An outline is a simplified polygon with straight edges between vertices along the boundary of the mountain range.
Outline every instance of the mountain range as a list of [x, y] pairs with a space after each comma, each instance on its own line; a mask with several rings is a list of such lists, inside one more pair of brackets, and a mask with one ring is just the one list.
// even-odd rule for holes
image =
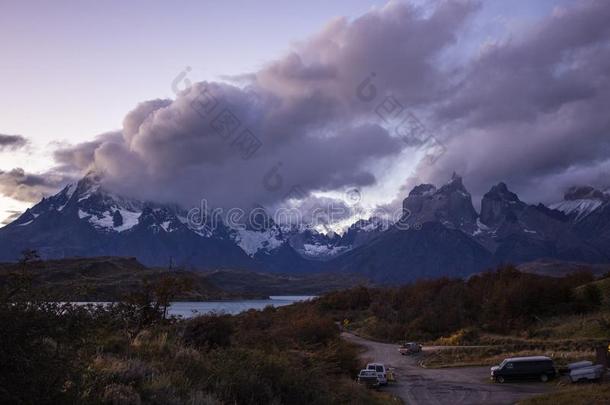
[[268, 219], [264, 229], [236, 228], [220, 223], [212, 229], [195, 227], [189, 219], [189, 212], [179, 206], [140, 201], [116, 195], [104, 188], [98, 175], [90, 173], [77, 183], [69, 185], [55, 195], [44, 199], [0, 230], [0, 261], [15, 261], [25, 248], [36, 249], [44, 259], [58, 259], [72, 257], [115, 256], [134, 257], [147, 266], [179, 266], [193, 270], [233, 269], [292, 274], [331, 272], [359, 274], [381, 284], [447, 275], [464, 276], [504, 263], [520, 264], [542, 259], [591, 263], [610, 263], [610, 194], [590, 187], [574, 187], [566, 192], [563, 201], [548, 206], [526, 204], [502, 182], [495, 185], [482, 197], [480, 213], [475, 210], [471, 196], [457, 174], [439, 188], [430, 184], [417, 185], [403, 201], [403, 217], [397, 225], [375, 217], [354, 223], [344, 234], [321, 233], [311, 228], [279, 225]]

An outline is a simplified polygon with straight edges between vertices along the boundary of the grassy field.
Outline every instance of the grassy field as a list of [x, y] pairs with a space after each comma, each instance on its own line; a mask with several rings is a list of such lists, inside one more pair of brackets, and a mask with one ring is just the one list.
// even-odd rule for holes
[[610, 335], [610, 310], [602, 310], [591, 313], [579, 315], [570, 315], [559, 317], [553, 317], [542, 321], [536, 327], [531, 329], [528, 334], [533, 338], [544, 339], [607, 339]]
[[541, 355], [550, 357], [554, 359], [556, 366], [562, 366], [575, 361], [584, 360], [594, 360], [595, 355], [594, 351], [590, 350], [576, 351], [552, 349], [547, 348], [524, 350], [518, 350], [513, 347], [498, 345], [500, 346], [482, 347], [461, 347], [442, 349], [427, 353], [423, 357], [421, 362], [423, 366], [433, 368], [452, 367], [475, 366], [490, 366], [500, 364], [504, 359], [509, 357], [536, 356]]
[[604, 383], [596, 383], [565, 387], [554, 393], [535, 397], [519, 402], [519, 405], [574, 405], [578, 404], [595, 405], [606, 405], [610, 403], [610, 383], [606, 382]]
[[591, 314], [575, 316], [559, 317], [543, 322], [525, 333], [526, 337], [486, 334], [459, 331], [452, 335], [435, 340], [428, 344], [443, 346], [454, 346], [426, 353], [421, 363], [427, 367], [488, 366], [499, 364], [504, 358], [539, 355], [543, 355], [553, 358], [557, 366], [563, 366], [571, 362], [582, 360], [595, 360], [595, 347], [608, 345], [608, 329], [594, 320], [606, 318], [610, 320], [610, 313], [603, 311]]

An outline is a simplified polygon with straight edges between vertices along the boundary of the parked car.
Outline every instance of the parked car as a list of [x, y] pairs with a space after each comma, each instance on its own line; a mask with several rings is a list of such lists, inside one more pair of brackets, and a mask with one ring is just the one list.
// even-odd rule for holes
[[371, 388], [378, 387], [380, 384], [379, 379], [375, 370], [362, 369], [364, 370], [360, 370], [359, 374], [357, 378], [357, 382]]
[[602, 365], [595, 365], [589, 361], [583, 361], [579, 362], [568, 364], [569, 374], [569, 378], [572, 383], [584, 381], [593, 381], [601, 379], [605, 371], [604, 366]]
[[382, 385], [387, 385], [388, 382], [387, 377], [387, 371], [385, 365], [381, 363], [369, 363], [366, 367], [367, 370], [372, 370], [376, 372], [379, 380], [379, 384]]
[[535, 379], [545, 382], [552, 378], [556, 377], [557, 373], [552, 359], [544, 356], [532, 356], [530, 357], [524, 357], [508, 358], [503, 361], [500, 365], [491, 367], [491, 376], [492, 380], [501, 383], [511, 380]]
[[414, 342], [409, 342], [401, 345], [398, 350], [401, 355], [406, 355], [415, 354], [421, 352], [422, 348], [423, 347], [419, 344]]

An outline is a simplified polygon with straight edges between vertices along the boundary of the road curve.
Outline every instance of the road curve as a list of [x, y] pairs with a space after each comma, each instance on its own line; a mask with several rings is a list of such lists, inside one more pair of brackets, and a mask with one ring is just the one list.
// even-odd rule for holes
[[520, 400], [534, 395], [548, 392], [554, 387], [553, 383], [541, 383], [533, 382], [506, 384], [492, 383], [489, 378], [489, 367], [467, 367], [436, 369], [428, 369], [418, 366], [418, 360], [421, 356], [402, 356], [398, 353], [396, 345], [370, 341], [347, 332], [342, 332], [342, 338], [364, 347], [366, 351], [362, 354], [362, 359], [383, 363], [388, 367], [393, 367], [397, 382], [381, 389], [399, 397], [408, 405], [454, 405], [462, 404], [466, 405], [487, 404], [499, 405], [504, 404], [514, 404]]

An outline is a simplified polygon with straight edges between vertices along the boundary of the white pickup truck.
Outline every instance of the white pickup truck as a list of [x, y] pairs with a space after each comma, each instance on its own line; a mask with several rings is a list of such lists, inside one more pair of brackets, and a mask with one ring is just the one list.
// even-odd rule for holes
[[589, 361], [582, 361], [580, 362], [572, 363], [568, 365], [569, 373], [569, 378], [572, 383], [590, 380], [599, 380], [604, 375], [605, 370], [603, 365], [595, 365]]
[[387, 372], [385, 365], [381, 363], [369, 363], [366, 367], [367, 370], [372, 370], [376, 371], [380, 386], [381, 385], [388, 385]]

